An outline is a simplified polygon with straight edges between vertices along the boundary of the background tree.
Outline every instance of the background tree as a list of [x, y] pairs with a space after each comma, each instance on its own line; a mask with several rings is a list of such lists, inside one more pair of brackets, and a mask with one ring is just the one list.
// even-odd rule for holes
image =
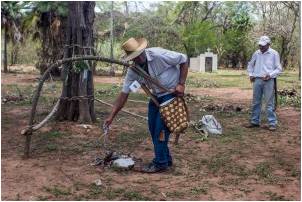
[[[93, 27], [94, 31], [94, 46], [93, 53], [107, 57], [121, 58], [122, 52], [120, 48], [121, 44], [129, 37], [144, 37], [148, 39], [150, 46], [161, 47], [185, 53], [190, 57], [199, 55], [209, 48], [218, 55], [219, 67], [231, 67], [236, 68], [245, 67], [253, 52], [258, 49], [257, 40], [262, 35], [269, 35], [272, 40], [272, 47], [280, 53], [283, 68], [297, 68], [300, 64], [300, 3], [295, 1], [287, 2], [220, 2], [216, 1], [194, 2], [137, 2], [133, 1], [123, 2], [114, 2], [114, 9], [110, 0], [106, 2], [96, 2], [96, 19]], [[29, 41], [26, 45], [32, 44], [40, 49], [36, 51], [40, 58], [36, 63], [42, 72], [47, 63], [51, 63], [63, 57], [65, 31], [66, 27], [67, 2], [24, 2], [28, 7], [21, 31], [25, 41], [32, 37], [39, 40], [33, 42]], [[100, 62], [93, 62], [92, 67], [93, 72], [97, 63], [97, 73], [113, 74], [119, 68]], [[9, 40], [8, 53], [24, 53], [27, 46], [15, 46], [20, 47], [22, 51], [13, 48], [13, 41]], [[36, 61], [36, 57], [30, 59], [22, 55], [21, 60]], [[12, 54], [12, 64], [17, 57]], [[59, 74], [59, 69], [51, 74]], [[111, 27], [111, 19], [114, 19], [114, 23]], [[2, 10], [6, 4], [2, 3]]]
[[[17, 51], [18, 51], [16, 47], [20, 41], [22, 37], [20, 30], [21, 13], [20, 11], [23, 5], [19, 2], [13, 1], [3, 1], [1, 4], [1, 25], [4, 29], [3, 37], [4, 45], [4, 55], [3, 59], [4, 67], [4, 72], [7, 73], [8, 71], [8, 60], [7, 45], [9, 41], [12, 41], [14, 45], [13, 49], [15, 52], [15, 56], [14, 54], [13, 59], [17, 59]], [[13, 64], [16, 61], [12, 61]]]
[[298, 27], [300, 26], [300, 10], [299, 12], [300, 6], [299, 2], [260, 2], [255, 5], [258, 11], [257, 13], [261, 18], [261, 23], [257, 24], [254, 29], [253, 36], [257, 37], [260, 35], [265, 34], [271, 36], [273, 44], [272, 43], [273, 47], [279, 51], [282, 65], [285, 68], [292, 66], [297, 65], [298, 61], [293, 58], [298, 58], [296, 54], [300, 52], [297, 50], [301, 48], [296, 44], [300, 39], [300, 31]]
[[232, 68], [245, 67], [250, 56], [253, 50], [250, 49], [250, 39], [248, 34], [252, 26], [250, 15], [250, 7], [249, 3], [245, 2], [233, 3], [235, 2], [226, 2], [222, 8], [226, 10], [224, 19], [225, 21], [221, 30], [221, 37], [219, 41], [223, 43], [224, 50], [224, 54], [221, 55], [221, 59], [225, 61], [225, 66], [227, 67], [231, 66]]
[[[84, 60], [83, 62], [71, 63], [64, 65], [62, 75], [64, 81], [62, 93], [62, 97], [69, 98], [79, 96], [80, 99], [62, 99], [60, 103], [57, 118], [59, 120], [66, 120], [84, 122], [91, 122], [96, 120], [95, 115], [93, 97], [94, 93], [93, 76], [91, 69], [92, 63]], [[93, 55], [94, 40], [93, 35], [93, 26], [95, 15], [94, 10], [95, 6], [95, 2], [78, 1], [76, 2], [68, 2], [68, 19], [66, 30], [66, 45], [64, 49], [64, 58], [85, 55]]]
[[[123, 10], [124, 2], [114, 2], [108, 1], [106, 2], [96, 2], [96, 7], [99, 12], [96, 12], [96, 18], [94, 26], [95, 34], [95, 42], [94, 44], [96, 53], [103, 56], [111, 58], [111, 57], [115, 58], [119, 58], [121, 55], [120, 45], [121, 43], [121, 38], [125, 31], [127, 25], [125, 23], [127, 19], [125, 15], [122, 10]], [[117, 65], [109, 65], [106, 63], [99, 62], [98, 64], [106, 66], [105, 70], [108, 75], [114, 76], [117, 69]]]
[[[110, 18], [110, 58], [113, 59], [114, 55], [114, 13], [113, 15], [114, 9], [114, 3], [115, 2], [111, 1]], [[115, 74], [115, 65], [113, 64], [111, 64], [110, 73], [111, 76], [114, 76]]]
[[[27, 15], [24, 21], [24, 26], [27, 31], [32, 33], [34, 40], [41, 40], [41, 47], [37, 50], [38, 60], [36, 64], [36, 68], [39, 69], [41, 74], [43, 74], [47, 68], [49, 64], [54, 63], [57, 59], [62, 59], [63, 55], [65, 36], [66, 23], [67, 11], [67, 2], [36, 2], [31, 2], [27, 5], [28, 9]], [[61, 71], [57, 68], [50, 73], [54, 76], [59, 76]]]

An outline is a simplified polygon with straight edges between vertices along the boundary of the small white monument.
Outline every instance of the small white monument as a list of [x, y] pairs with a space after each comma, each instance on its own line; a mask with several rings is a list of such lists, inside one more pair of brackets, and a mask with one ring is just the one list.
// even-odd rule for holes
[[208, 51], [203, 54], [201, 54], [197, 57], [190, 58], [190, 69], [191, 71], [204, 72], [210, 72], [217, 71], [217, 54], [213, 54], [213, 52], [209, 52], [212, 50], [209, 48], [206, 50]]

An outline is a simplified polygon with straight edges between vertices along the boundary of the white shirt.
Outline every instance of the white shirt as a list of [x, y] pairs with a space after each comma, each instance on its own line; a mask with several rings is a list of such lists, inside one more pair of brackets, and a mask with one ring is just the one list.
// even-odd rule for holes
[[[187, 56], [184, 54], [172, 51], [157, 47], [149, 48], [145, 49], [147, 59], [148, 67], [148, 71], [150, 76], [158, 80], [160, 84], [169, 89], [174, 89], [179, 82], [179, 78], [180, 74], [179, 64], [187, 62]], [[159, 97], [169, 93], [170, 92], [163, 92], [155, 86], [149, 83], [145, 82], [143, 78], [135, 73], [134, 71], [129, 68], [126, 75], [123, 86], [122, 92], [129, 94], [130, 90], [129, 86], [136, 80], [140, 83], [145, 83], [154, 90], [153, 92]]]
[[264, 53], [263, 53], [259, 50], [256, 51], [253, 55], [251, 60], [249, 61], [247, 70], [249, 74], [249, 76], [258, 77], [264, 77], [268, 75], [272, 78], [276, 78], [282, 71], [282, 67], [280, 63], [280, 57], [278, 53], [278, 52], [271, 48], [270, 48]]

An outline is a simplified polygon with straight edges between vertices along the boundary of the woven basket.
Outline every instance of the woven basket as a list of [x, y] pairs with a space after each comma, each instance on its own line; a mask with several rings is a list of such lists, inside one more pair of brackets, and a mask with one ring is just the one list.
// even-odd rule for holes
[[189, 115], [187, 107], [185, 100], [181, 97], [175, 97], [161, 104], [159, 109], [161, 114], [162, 119], [163, 119], [165, 124], [172, 134], [173, 133], [180, 133], [182, 132], [188, 127], [189, 123]]

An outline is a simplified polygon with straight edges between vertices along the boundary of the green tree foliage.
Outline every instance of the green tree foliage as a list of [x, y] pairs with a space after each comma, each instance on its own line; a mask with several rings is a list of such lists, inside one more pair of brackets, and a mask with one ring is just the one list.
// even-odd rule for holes
[[4, 72], [8, 72], [8, 60], [7, 45], [10, 40], [13, 44], [13, 49], [16, 54], [17, 52], [17, 47], [20, 42], [22, 38], [21, 27], [21, 23], [22, 15], [21, 11], [23, 4], [19, 2], [15, 1], [3, 1], [1, 4], [1, 25], [4, 29]]
[[[282, 63], [285, 68], [289, 66], [296, 67], [300, 64], [300, 2], [253, 2], [241, 1], [237, 2], [233, 1], [176, 1], [165, 2], [165, 1], [149, 3], [149, 2], [128, 1], [126, 2], [114, 2], [114, 7], [112, 11], [113, 21], [113, 46], [114, 58], [119, 58], [123, 53], [120, 47], [123, 42], [130, 37], [144, 37], [148, 39], [149, 43], [149, 47], [157, 46], [185, 53], [189, 56], [196, 56], [204, 52], [209, 48], [214, 52], [218, 54], [218, 61], [221, 66], [237, 68], [245, 67], [253, 52], [258, 49], [257, 41], [261, 35], [267, 35], [271, 37], [272, 41], [272, 47], [280, 53]], [[21, 4], [27, 5], [25, 15], [22, 19], [24, 30], [30, 30], [28, 35], [32, 35], [41, 41], [43, 47], [49, 47], [49, 49], [44, 49], [43, 53], [51, 52], [52, 47], [46, 44], [43, 45], [43, 36], [51, 36], [51, 33], [46, 34], [45, 30], [50, 29], [55, 18], [59, 19], [62, 25], [67, 22], [64, 16], [66, 16], [66, 2], [60, 2], [25, 2]], [[96, 53], [110, 58], [111, 46], [110, 36], [111, 10], [111, 1], [104, 2], [96, 2], [97, 9], [94, 27], [95, 37], [95, 47]], [[6, 4], [2, 2], [2, 8]], [[43, 55], [40, 50], [41, 59]]]
[[300, 66], [300, 39], [301, 35], [300, 24], [301, 23], [300, 16], [300, 7], [301, 3], [296, 1], [290, 1], [280, 2], [274, 1], [276, 2], [260, 2], [253, 5], [257, 8], [256, 13], [259, 17], [259, 23], [255, 25], [255, 29], [251, 34], [258, 37], [258, 34], [266, 34], [271, 36], [273, 44], [272, 44], [280, 54], [281, 62], [284, 67], [296, 66]]
[[[28, 2], [26, 8], [26, 16], [23, 24], [28, 33], [32, 35], [34, 40], [39, 40], [41, 43], [41, 47], [37, 50], [38, 60], [36, 64], [36, 68], [40, 70], [41, 74], [45, 72], [49, 64], [54, 62], [59, 59], [63, 58], [63, 48], [65, 41], [65, 30], [68, 11], [67, 8], [67, 2], [53, 1], [55, 2], [41, 2], [37, 1], [35, 2]], [[55, 76], [59, 76], [61, 71], [57, 68], [50, 73]]]
[[124, 36], [124, 40], [130, 37], [144, 37], [148, 39], [149, 45], [150, 47], [154, 46], [158, 47], [162, 47], [170, 49], [179, 50], [183, 50], [184, 46], [183, 47], [183, 42], [179, 34], [177, 29], [163, 21], [163, 18], [156, 16], [143, 15], [143, 16], [137, 18], [130, 24], [128, 29]]
[[196, 23], [190, 24], [187, 26], [185, 26], [182, 36], [185, 44], [186, 49], [186, 53], [191, 57], [192, 56], [197, 56], [201, 53], [205, 52], [208, 48], [214, 48], [217, 42], [216, 30], [212, 23], [208, 22], [198, 22]]
[[250, 48], [251, 40], [248, 34], [252, 27], [252, 24], [250, 14], [250, 5], [245, 2], [234, 3], [236, 2], [227, 2], [220, 8], [226, 10], [224, 13], [224, 17], [225, 21], [222, 28], [220, 38], [221, 47], [223, 47], [223, 52], [220, 56], [222, 62], [223, 60], [226, 67], [230, 66], [234, 68], [239, 67], [245, 67], [250, 56], [252, 50]]

